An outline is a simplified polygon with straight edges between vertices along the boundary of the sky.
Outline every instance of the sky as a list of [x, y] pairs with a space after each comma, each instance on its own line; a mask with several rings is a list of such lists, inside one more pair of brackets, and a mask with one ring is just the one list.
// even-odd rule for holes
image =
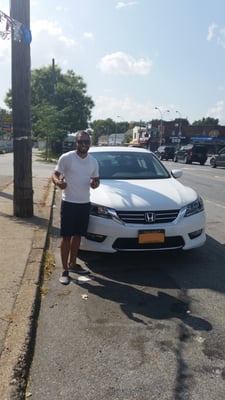
[[[115, 121], [148, 121], [161, 118], [168, 121], [177, 118], [187, 118], [190, 123], [208, 117], [218, 118], [221, 125], [225, 125], [225, 0], [128, 0], [122, 1], [110, 0], [30, 0], [30, 13], [32, 38], [31, 47], [31, 69], [51, 66], [53, 57], [56, 65], [65, 73], [70, 69], [82, 77], [87, 86], [87, 93], [95, 103], [91, 120], [111, 118]], [[0, 107], [5, 109], [4, 99], [6, 92], [11, 86], [11, 42], [0, 38]], [[0, 0], [0, 10], [10, 15], [10, 0]]]

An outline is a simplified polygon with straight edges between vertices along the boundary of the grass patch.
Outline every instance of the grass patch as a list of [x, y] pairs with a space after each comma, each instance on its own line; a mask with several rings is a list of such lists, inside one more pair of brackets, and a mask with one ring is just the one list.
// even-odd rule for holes
[[35, 153], [36, 161], [45, 162], [43, 161], [48, 162], [56, 163], [58, 159], [58, 156], [54, 154], [50, 151], [49, 150], [47, 154], [46, 151], [47, 150], [42, 150], [44, 151], [39, 151]]
[[47, 294], [48, 290], [47, 285], [46, 287], [45, 283], [50, 277], [55, 268], [55, 260], [53, 255], [49, 249], [45, 251], [43, 262], [43, 275], [42, 284], [40, 290], [42, 295], [43, 295]]

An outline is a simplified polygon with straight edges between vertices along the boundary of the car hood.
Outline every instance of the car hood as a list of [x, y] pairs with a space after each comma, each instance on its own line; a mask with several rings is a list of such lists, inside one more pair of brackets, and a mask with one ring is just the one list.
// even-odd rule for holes
[[146, 180], [101, 180], [100, 186], [96, 189], [91, 189], [91, 202], [96, 204], [105, 206], [119, 210], [144, 210], [148, 209], [155, 210], [179, 209], [198, 198], [196, 192], [192, 189], [183, 185], [174, 178], [170, 178], [168, 179]]

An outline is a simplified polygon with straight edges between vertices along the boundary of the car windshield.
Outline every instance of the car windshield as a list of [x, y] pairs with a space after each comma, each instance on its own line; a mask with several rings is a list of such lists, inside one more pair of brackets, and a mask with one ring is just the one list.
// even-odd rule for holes
[[169, 178], [170, 174], [164, 166], [155, 155], [151, 153], [141, 152], [122, 152], [118, 151], [114, 152], [94, 152], [90, 152], [97, 160], [99, 164], [99, 174], [101, 179], [122, 179], [126, 180], [133, 179], [162, 179]]

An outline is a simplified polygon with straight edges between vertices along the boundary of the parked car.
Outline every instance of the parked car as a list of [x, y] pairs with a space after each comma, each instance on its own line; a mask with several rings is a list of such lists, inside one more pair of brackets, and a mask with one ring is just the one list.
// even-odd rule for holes
[[173, 161], [175, 150], [174, 146], [164, 145], [162, 145], [158, 147], [158, 148], [155, 152], [155, 153], [159, 158], [161, 160], [167, 160], [172, 159]]
[[225, 147], [224, 147], [218, 151], [218, 153], [213, 155], [210, 160], [210, 163], [213, 168], [215, 168], [219, 166], [225, 167]]
[[208, 157], [207, 151], [207, 147], [203, 145], [188, 144], [183, 146], [175, 152], [174, 157], [174, 161], [177, 162], [182, 162], [187, 164], [191, 164], [193, 162], [197, 162], [201, 164], [199, 165], [204, 165]]
[[89, 152], [98, 160], [101, 183], [96, 190], [91, 189], [91, 208], [89, 225], [87, 235], [81, 239], [81, 250], [98, 252], [111, 253], [119, 251], [141, 251], [181, 249], [186, 250], [202, 246], [205, 242], [205, 213], [202, 199], [192, 188], [184, 186], [177, 180], [182, 174], [182, 170], [173, 170], [169, 172], [155, 154], [145, 149], [130, 147], [102, 147], [91, 147]]

